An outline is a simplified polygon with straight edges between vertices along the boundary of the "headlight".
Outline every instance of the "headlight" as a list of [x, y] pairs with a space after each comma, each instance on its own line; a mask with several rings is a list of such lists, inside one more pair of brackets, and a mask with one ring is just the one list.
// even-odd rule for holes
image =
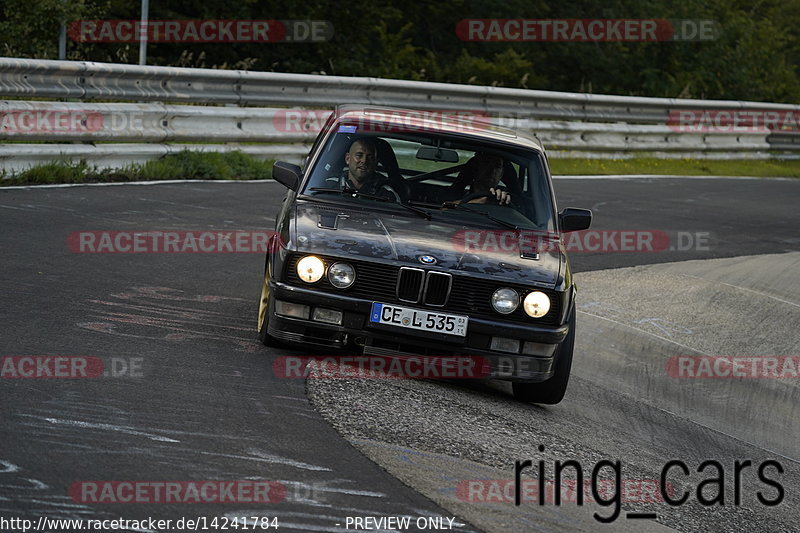
[[296, 268], [298, 276], [304, 281], [308, 283], [315, 283], [321, 279], [325, 270], [323, 261], [317, 257], [313, 256], [306, 256], [298, 261]]
[[528, 294], [524, 299], [523, 306], [526, 314], [534, 318], [540, 318], [546, 315], [550, 309], [550, 298], [544, 293], [539, 291], [535, 291]]
[[338, 288], [343, 289], [350, 287], [355, 282], [355, 271], [353, 267], [346, 263], [334, 263], [328, 270], [328, 279], [332, 285]]
[[516, 310], [519, 304], [519, 296], [517, 292], [510, 288], [500, 288], [495, 291], [492, 296], [492, 306], [498, 313], [505, 314], [509, 314]]

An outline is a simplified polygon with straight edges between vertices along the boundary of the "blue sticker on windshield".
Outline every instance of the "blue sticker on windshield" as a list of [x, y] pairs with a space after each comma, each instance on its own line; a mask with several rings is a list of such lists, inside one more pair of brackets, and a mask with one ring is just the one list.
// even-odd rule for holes
[[339, 129], [338, 130], [339, 133], [355, 133], [357, 129], [357, 127], [352, 125], [340, 125]]

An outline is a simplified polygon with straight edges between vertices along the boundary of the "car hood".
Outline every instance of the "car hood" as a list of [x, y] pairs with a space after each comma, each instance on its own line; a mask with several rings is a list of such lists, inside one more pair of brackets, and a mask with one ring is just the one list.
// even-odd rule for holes
[[466, 250], [459, 236], [465, 231], [477, 229], [458, 224], [449, 223], [434, 215], [434, 219], [429, 221], [421, 217], [349, 208], [339, 205], [327, 205], [309, 202], [298, 202], [293, 210], [292, 247], [304, 252], [420, 267], [432, 266], [421, 261], [420, 257], [433, 256], [436, 266], [450, 270], [467, 272], [494, 279], [504, 279], [514, 283], [531, 283], [551, 287], [556, 285], [563, 257], [559, 247], [540, 253], [538, 259], [522, 258], [518, 250], [499, 250], [495, 247], [489, 251]]

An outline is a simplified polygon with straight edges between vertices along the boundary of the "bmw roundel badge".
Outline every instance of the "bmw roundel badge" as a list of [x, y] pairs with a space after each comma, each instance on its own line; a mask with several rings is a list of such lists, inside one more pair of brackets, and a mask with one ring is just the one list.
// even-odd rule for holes
[[430, 264], [428, 265], [436, 264], [437, 260], [434, 256], [428, 255], [423, 255], [418, 257], [419, 261], [424, 264]]

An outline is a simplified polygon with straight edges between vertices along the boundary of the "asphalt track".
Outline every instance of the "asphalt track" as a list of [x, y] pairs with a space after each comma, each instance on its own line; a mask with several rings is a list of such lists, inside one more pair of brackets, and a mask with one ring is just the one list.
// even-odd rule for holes
[[[556, 180], [559, 207], [590, 207], [596, 212], [593, 228], [603, 230], [658, 230], [670, 234], [672, 248], [656, 252], [576, 252], [570, 256], [582, 292], [575, 377], [562, 405], [545, 408], [513, 402], [504, 384], [374, 380], [354, 381], [310, 380], [311, 404], [303, 381], [279, 379], [272, 373], [271, 358], [292, 350], [269, 350], [258, 344], [253, 326], [264, 257], [259, 254], [81, 254], [70, 252], [66, 241], [72, 232], [92, 230], [269, 230], [283, 191], [274, 183], [222, 183], [0, 190], [2, 277], [2, 356], [45, 355], [90, 355], [115, 364], [142, 363], [136, 375], [90, 379], [3, 379], [0, 462], [0, 517], [146, 518], [277, 516], [284, 531], [344, 531], [346, 517], [399, 515], [457, 517], [458, 531], [594, 531], [600, 527], [586, 508], [464, 502], [453, 495], [459, 480], [510, 479], [514, 459], [575, 459], [591, 465], [602, 459], [621, 459], [628, 479], [651, 479], [666, 459], [679, 458], [693, 466], [714, 458], [731, 470], [734, 459], [780, 460], [786, 497], [778, 507], [766, 508], [754, 500], [756, 488], [775, 496], [752, 475], [745, 476], [744, 504], [707, 509], [695, 504], [664, 510], [664, 504], [624, 503], [625, 511], [658, 511], [660, 523], [620, 518], [604, 530], [798, 531], [798, 392], [794, 382], [718, 380], [714, 383], [663, 379], [663, 358], [679, 354], [747, 354], [798, 355], [798, 274], [800, 182], [791, 180], [636, 179], [632, 180]], [[245, 504], [79, 503], [67, 494], [72, 483], [90, 480], [272, 480], [288, 487], [286, 502], [267, 505]], [[686, 243], [701, 236], [701, 250]]]

